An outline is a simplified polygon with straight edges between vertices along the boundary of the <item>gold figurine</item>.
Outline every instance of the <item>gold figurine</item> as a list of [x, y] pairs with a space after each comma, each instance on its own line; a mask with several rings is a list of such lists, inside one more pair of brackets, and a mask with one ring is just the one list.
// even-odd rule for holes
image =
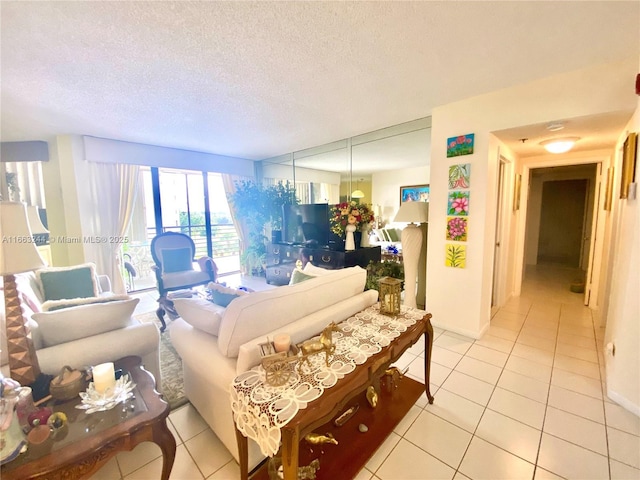
[[331, 444], [338, 445], [338, 441], [335, 439], [331, 433], [327, 433], [326, 435], [322, 435], [314, 432], [311, 432], [304, 437], [305, 441], [309, 443], [314, 445], [327, 444]]
[[378, 403], [378, 395], [373, 385], [372, 385], [367, 388], [366, 397], [368, 402], [371, 406], [372, 408], [376, 408], [376, 407]]

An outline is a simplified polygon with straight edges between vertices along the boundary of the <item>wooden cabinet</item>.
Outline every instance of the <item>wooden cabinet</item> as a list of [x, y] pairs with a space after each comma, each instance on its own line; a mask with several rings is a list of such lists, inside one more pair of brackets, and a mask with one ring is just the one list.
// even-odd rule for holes
[[[379, 245], [371, 247], [361, 248], [352, 251], [337, 251], [319, 248], [309, 248], [311, 264], [328, 269], [339, 269], [358, 265], [365, 268], [370, 261], [377, 262], [381, 260], [381, 250]], [[292, 273], [296, 266], [296, 262], [300, 257], [301, 250], [306, 247], [286, 244], [270, 243], [267, 248], [267, 256], [266, 279], [268, 284], [281, 285], [288, 284]]]

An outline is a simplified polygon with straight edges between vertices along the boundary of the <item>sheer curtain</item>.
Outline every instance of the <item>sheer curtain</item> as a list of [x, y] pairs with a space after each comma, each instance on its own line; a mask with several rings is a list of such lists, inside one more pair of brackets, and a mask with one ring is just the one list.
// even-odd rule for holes
[[127, 293], [122, 275], [122, 245], [131, 221], [137, 195], [140, 168], [136, 165], [132, 165], [90, 162], [92, 187], [95, 209], [93, 230], [95, 237], [101, 240], [94, 244], [93, 256], [98, 272], [108, 275], [111, 279], [113, 293]]
[[[245, 222], [236, 210], [232, 202], [228, 202], [230, 211], [235, 228], [237, 232], [240, 244], [240, 253], [244, 252], [248, 244], [249, 236], [248, 230]], [[222, 180], [227, 198], [236, 192], [236, 182], [247, 181], [254, 181], [254, 178], [242, 176], [226, 174], [222, 174]]]

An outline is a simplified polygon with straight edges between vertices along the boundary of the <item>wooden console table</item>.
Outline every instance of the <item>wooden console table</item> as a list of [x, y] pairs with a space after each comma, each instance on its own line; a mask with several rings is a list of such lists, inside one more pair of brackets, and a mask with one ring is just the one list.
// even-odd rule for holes
[[116, 367], [129, 374], [136, 385], [134, 398], [107, 411], [89, 414], [74, 407], [80, 404], [80, 398], [62, 403], [52, 403], [48, 405], [56, 412], [64, 412], [69, 420], [68, 425], [49, 437], [44, 443], [37, 445], [29, 445], [28, 451], [2, 467], [1, 476], [2, 480], [41, 479], [77, 479], [88, 478], [120, 451], [131, 450], [140, 443], [147, 441], [155, 442], [161, 449], [163, 456], [162, 480], [168, 480], [175, 458], [176, 442], [166, 423], [166, 419], [169, 413], [169, 405], [163, 400], [155, 389], [155, 382], [152, 375], [142, 368], [140, 358], [131, 356], [114, 362]]
[[[425, 340], [424, 364], [425, 380], [424, 390], [429, 402], [433, 403], [434, 399], [429, 390], [430, 368], [433, 338], [433, 329], [430, 321], [432, 314], [426, 313], [423, 317], [375, 355], [370, 356], [363, 364], [357, 366], [355, 370], [343, 378], [334, 386], [324, 391], [320, 398], [310, 403], [306, 408], [299, 410], [295, 417], [281, 428], [282, 443], [281, 452], [285, 480], [297, 480], [300, 441], [308, 434], [340, 414], [351, 400], [362, 393], [372, 384], [377, 392], [381, 392], [380, 381], [386, 369], [401, 357], [404, 352], [423, 336]], [[236, 427], [236, 435], [239, 452], [241, 479], [247, 480], [249, 475], [248, 468], [248, 439]], [[370, 408], [367, 404], [361, 408]], [[322, 470], [318, 473], [322, 476]]]

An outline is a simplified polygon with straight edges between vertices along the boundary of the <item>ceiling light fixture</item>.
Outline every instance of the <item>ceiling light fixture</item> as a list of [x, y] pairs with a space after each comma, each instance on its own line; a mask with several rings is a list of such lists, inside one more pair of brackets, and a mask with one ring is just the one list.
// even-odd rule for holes
[[556, 154], [566, 153], [572, 148], [576, 141], [580, 140], [580, 137], [565, 137], [563, 138], [557, 138], [544, 141], [539, 143], [549, 152]]
[[[356, 190], [353, 191], [351, 195], [352, 198], [358, 198], [356, 199], [363, 198], [365, 197], [365, 196], [364, 192], [358, 188], [358, 181], [356, 181]], [[365, 179], [360, 179], [363, 180]]]
[[546, 129], [553, 132], [558, 131], [564, 129], [564, 124], [563, 124], [559, 122], [555, 122], [547, 125]]

